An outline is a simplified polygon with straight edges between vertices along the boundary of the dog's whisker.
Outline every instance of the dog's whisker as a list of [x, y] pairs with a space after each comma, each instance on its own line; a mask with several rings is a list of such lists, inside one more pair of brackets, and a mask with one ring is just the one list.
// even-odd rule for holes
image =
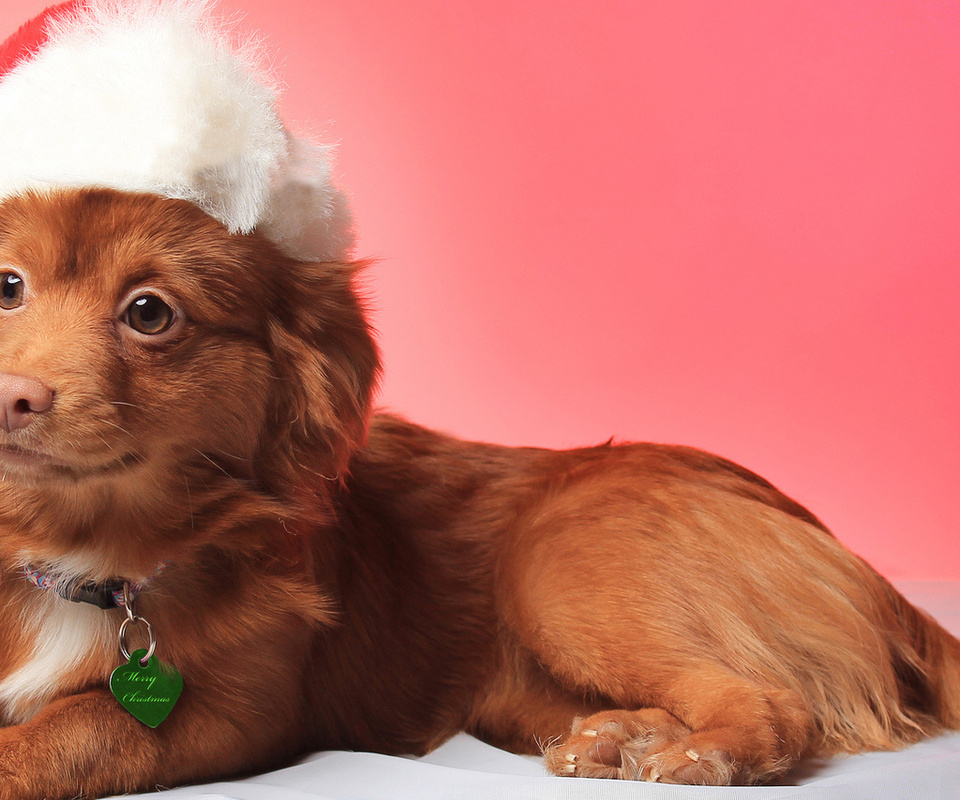
[[128, 436], [133, 437], [132, 433], [124, 427], [105, 418], [101, 418], [97, 420], [97, 421], [115, 428], [119, 430]]
[[244, 485], [236, 477], [228, 472], [222, 465], [218, 463], [208, 455], [200, 450], [201, 449], [194, 448], [195, 452], [196, 452], [214, 466], [225, 475], [235, 482], [239, 486]]
[[223, 455], [229, 458], [237, 461], [241, 461], [245, 462], [252, 463], [254, 459], [252, 458], [240, 456], [229, 452], [219, 448], [212, 448], [213, 452]]
[[190, 520], [191, 530], [195, 530], [194, 519], [194, 514], [192, 502], [192, 497], [189, 482], [189, 478], [185, 470], [180, 469], [183, 479], [186, 493], [186, 497]]

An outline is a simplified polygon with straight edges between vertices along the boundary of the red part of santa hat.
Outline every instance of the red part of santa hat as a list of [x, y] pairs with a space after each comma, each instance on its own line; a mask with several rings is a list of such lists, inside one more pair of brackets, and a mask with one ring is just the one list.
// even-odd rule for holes
[[291, 135], [278, 115], [276, 84], [260, 65], [260, 55], [251, 43], [235, 45], [224, 24], [212, 15], [212, 0], [71, 0], [52, 6], [22, 27], [0, 47], [0, 199], [27, 190], [63, 187], [97, 186], [183, 198], [195, 203], [235, 232], [262, 231], [287, 253], [301, 259], [332, 260], [346, 257], [353, 243], [351, 219], [344, 196], [333, 184], [330, 173], [331, 148]]
[[0, 79], [21, 61], [36, 54], [47, 40], [46, 27], [49, 19], [67, 14], [75, 10], [80, 4], [81, 0], [68, 0], [68, 1], [51, 6], [24, 24], [13, 34], [6, 39], [0, 47]]

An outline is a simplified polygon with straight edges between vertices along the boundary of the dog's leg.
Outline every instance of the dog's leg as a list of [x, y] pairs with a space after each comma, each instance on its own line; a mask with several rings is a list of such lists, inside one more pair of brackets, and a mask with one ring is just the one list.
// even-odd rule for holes
[[228, 699], [227, 695], [183, 698], [179, 707], [156, 729], [148, 728], [126, 712], [104, 688], [55, 701], [26, 723], [0, 729], [0, 800], [63, 800], [81, 795], [91, 797], [150, 790], [231, 773], [265, 768], [296, 751], [295, 728], [284, 718], [293, 711], [279, 697], [268, 715], [246, 707], [243, 698]]

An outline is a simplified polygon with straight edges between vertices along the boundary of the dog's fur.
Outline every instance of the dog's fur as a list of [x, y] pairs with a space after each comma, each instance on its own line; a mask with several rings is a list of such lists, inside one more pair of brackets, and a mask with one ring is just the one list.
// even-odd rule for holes
[[[74, 190], [19, 196], [0, 205], [0, 272], [16, 270], [26, 285], [22, 307], [0, 311], [0, 373], [39, 380], [53, 391], [52, 406], [0, 439], [0, 715], [0, 799], [88, 796], [143, 790], [273, 767], [310, 748], [348, 748], [421, 754], [461, 729], [518, 752], [543, 751], [556, 774], [716, 784], [773, 780], [804, 755], [896, 748], [960, 723], [960, 644], [833, 538], [813, 515], [744, 468], [694, 449], [638, 444], [559, 452], [463, 442], [369, 410], [379, 359], [352, 282], [359, 265], [302, 263], [283, 256], [261, 235], [233, 235], [189, 202], [105, 190]], [[24, 580], [25, 563], [73, 580], [148, 580], [136, 608], [158, 632], [158, 656], [180, 669], [187, 688], [170, 717], [154, 731], [128, 715], [105, 688], [120, 659], [115, 635], [124, 612], [71, 603]], [[178, 314], [173, 328], [157, 337], [138, 334], [124, 322], [127, 302], [145, 289], [164, 297]]]

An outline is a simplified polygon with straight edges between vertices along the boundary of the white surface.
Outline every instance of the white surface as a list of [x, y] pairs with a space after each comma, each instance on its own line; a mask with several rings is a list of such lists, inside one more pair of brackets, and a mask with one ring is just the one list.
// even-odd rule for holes
[[[312, 754], [295, 766], [242, 780], [174, 789], [164, 794], [163, 800], [224, 800], [445, 800], [578, 800], [639, 798], [693, 800], [780, 800], [960, 800], [960, 732], [939, 737], [895, 753], [871, 753], [819, 762], [805, 762], [778, 786], [752, 787], [684, 787], [634, 782], [548, 777], [536, 759], [509, 754], [461, 734], [424, 758], [399, 758], [367, 753], [325, 752]], [[960, 633], [960, 582], [909, 582], [898, 586], [917, 605], [929, 611], [954, 633]]]

